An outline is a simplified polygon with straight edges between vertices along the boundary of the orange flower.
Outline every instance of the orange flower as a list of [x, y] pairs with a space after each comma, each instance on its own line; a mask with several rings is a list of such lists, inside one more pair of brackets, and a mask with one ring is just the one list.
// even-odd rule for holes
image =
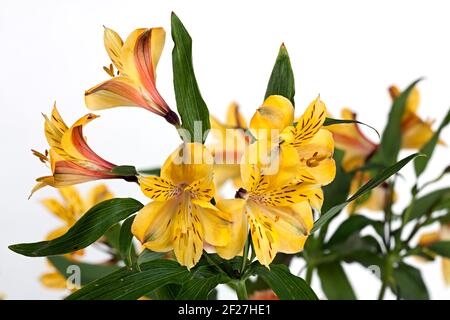
[[92, 110], [98, 110], [121, 106], [125, 106], [142, 107], [158, 115], [163, 117], [170, 123], [178, 127], [180, 122], [176, 113], [171, 110], [156, 88], [156, 68], [164, 46], [165, 38], [165, 32], [163, 28], [137, 29], [131, 33], [124, 43], [121, 38], [116, 32], [109, 28], [105, 28], [104, 35], [104, 42], [106, 50], [113, 64], [119, 70], [116, 76], [114, 72], [113, 66], [104, 69], [114, 78], [101, 83], [85, 92], [85, 102], [88, 108]]

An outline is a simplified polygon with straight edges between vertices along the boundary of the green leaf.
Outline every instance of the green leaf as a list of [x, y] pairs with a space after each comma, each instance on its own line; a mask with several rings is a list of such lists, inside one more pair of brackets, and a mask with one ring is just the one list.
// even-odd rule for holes
[[311, 232], [313, 233], [322, 227], [325, 223], [331, 219], [338, 213], [346, 206], [351, 202], [361, 196], [368, 192], [380, 184], [391, 176], [399, 171], [409, 162], [413, 159], [419, 155], [415, 153], [403, 159], [391, 166], [383, 170], [370, 180], [364, 185], [352, 196], [344, 202], [329, 209], [326, 213], [322, 214], [320, 218], [315, 222]]
[[295, 91], [295, 87], [294, 76], [289, 57], [287, 50], [284, 44], [282, 44], [279, 51], [275, 64], [272, 71], [266, 91], [265, 95], [265, 99], [271, 95], [280, 95], [285, 97], [291, 101], [294, 106], [295, 104], [294, 99]]
[[140, 202], [131, 198], [116, 198], [108, 200], [102, 202], [93, 207], [87, 212], [71, 227], [67, 233], [51, 241], [44, 241], [33, 243], [25, 243], [8, 246], [11, 250], [23, 255], [32, 257], [58, 255], [76, 251], [86, 247], [98, 240], [110, 227], [141, 209], [143, 206]]
[[146, 169], [138, 169], [138, 174], [142, 175], [159, 176], [160, 176], [160, 174], [161, 168], [150, 168]]
[[378, 131], [373, 127], [365, 123], [361, 122], [357, 120], [347, 119], [342, 119], [326, 118], [324, 123], [323, 126], [328, 126], [332, 125], [345, 124], [353, 123], [363, 125], [373, 130], [377, 134], [379, 138], [381, 137]]
[[[198, 142], [203, 143], [206, 138], [206, 134], [210, 127], [209, 112], [207, 106], [202, 97], [195, 76], [192, 60], [192, 40], [189, 34], [180, 20], [173, 12], [171, 18], [172, 36], [174, 43], [174, 47], [172, 53], [173, 77], [174, 86], [177, 108], [182, 120], [182, 128], [186, 129], [189, 133], [191, 137], [182, 137], [190, 140], [185, 142]], [[195, 128], [196, 124], [199, 127]]]
[[121, 256], [127, 266], [130, 267], [132, 266], [132, 262], [133, 236], [131, 229], [135, 216], [130, 216], [132, 217], [127, 218], [123, 223], [120, 230], [119, 241], [119, 247]]
[[318, 299], [315, 293], [307, 283], [301, 278], [291, 274], [288, 268], [284, 265], [271, 265], [270, 270], [262, 266], [257, 267], [255, 271], [272, 289], [281, 300], [316, 300]]
[[136, 176], [137, 174], [136, 168], [133, 166], [127, 165], [123, 165], [121, 166], [117, 166], [112, 169], [111, 172], [122, 176]]
[[407, 100], [412, 90], [421, 79], [418, 79], [412, 83], [409, 87], [398, 96], [394, 101], [389, 114], [387, 123], [382, 135], [380, 144], [377, 152], [372, 159], [372, 162], [380, 163], [386, 166], [390, 166], [396, 162], [400, 150], [402, 137], [401, 132], [401, 121], [405, 111]]
[[154, 291], [155, 296], [157, 300], [175, 300], [181, 288], [181, 285], [173, 284], [168, 284], [168, 285], [161, 287]]
[[209, 294], [218, 284], [223, 283], [223, 277], [220, 273], [211, 277], [205, 278], [194, 278], [190, 280], [186, 281], [186, 282], [182, 287], [176, 299], [179, 300], [206, 300]]
[[343, 268], [339, 262], [333, 262], [329, 263], [320, 264], [317, 268], [319, 277], [321, 281], [321, 285], [322, 289], [326, 296], [330, 300], [355, 300], [357, 299], [352, 287], [346, 274]]
[[419, 270], [407, 264], [400, 262], [397, 267], [393, 270], [393, 274], [394, 284], [393, 290], [397, 295], [400, 299], [415, 300], [428, 300], [429, 298], [428, 291]]
[[345, 242], [350, 236], [356, 233], [359, 233], [367, 226], [373, 225], [379, 235], [382, 231], [382, 224], [380, 221], [376, 221], [359, 214], [354, 214], [347, 219], [343, 222], [341, 224], [329, 240], [327, 244], [328, 246], [332, 246], [336, 244]]
[[438, 255], [446, 258], [450, 258], [450, 241], [440, 241], [436, 242], [431, 244], [432, 245], [427, 246], [428, 249], [432, 251]]
[[437, 209], [441, 203], [444, 203], [450, 199], [450, 188], [442, 188], [444, 189], [439, 189], [429, 193], [416, 199], [413, 204], [407, 218], [405, 214], [407, 209], [403, 212], [403, 216], [405, 220], [404, 222], [406, 223], [412, 220], [419, 218], [423, 216], [431, 215], [431, 213]]
[[107, 276], [90, 283], [66, 298], [69, 300], [126, 300], [137, 299], [157, 289], [170, 284], [176, 284], [180, 285], [184, 283], [190, 275], [188, 271], [185, 267], [180, 266], [177, 262], [169, 260], [156, 260], [144, 263], [140, 267], [141, 271], [131, 270], [125, 267]]
[[67, 258], [63, 256], [55, 256], [47, 258], [58, 272], [67, 279], [72, 273], [68, 267], [74, 266], [78, 267], [80, 271], [80, 284], [84, 286], [89, 283], [103, 277], [116, 271], [120, 269], [120, 267], [114, 265], [96, 264], [92, 264], [74, 261]]
[[140, 265], [146, 262], [157, 260], [162, 258], [167, 254], [163, 252], [155, 252], [148, 249], [144, 249], [140, 255], [138, 257], [138, 262], [137, 260], [138, 265]]
[[449, 109], [444, 119], [437, 130], [433, 135], [431, 139], [420, 149], [420, 153], [421, 153], [427, 156], [425, 157], [418, 158], [414, 160], [414, 165], [416, 176], [419, 177], [423, 172], [427, 166], [433, 154], [435, 148], [439, 140], [440, 135], [442, 130], [450, 123], [450, 109]]

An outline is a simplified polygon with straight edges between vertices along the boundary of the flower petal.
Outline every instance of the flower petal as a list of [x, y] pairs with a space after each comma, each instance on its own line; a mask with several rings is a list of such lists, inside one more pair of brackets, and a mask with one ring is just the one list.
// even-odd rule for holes
[[253, 135], [258, 139], [272, 141], [274, 137], [277, 137], [284, 129], [292, 124], [294, 120], [294, 108], [290, 100], [282, 96], [275, 95], [269, 96], [257, 110], [250, 121], [250, 127]]
[[310, 104], [302, 116], [301, 116], [292, 132], [292, 141], [288, 141], [295, 147], [299, 147], [312, 139], [316, 133], [320, 130], [326, 118], [327, 113], [325, 103], [321, 102], [320, 97], [318, 97]]
[[119, 35], [113, 30], [105, 27], [104, 34], [104, 45], [107, 52], [111, 60], [116, 67], [120, 72], [123, 68], [122, 62], [121, 59], [121, 53], [123, 45], [123, 41]]
[[106, 81], [90, 89], [85, 92], [85, 103], [88, 108], [92, 110], [100, 110], [115, 107], [124, 106], [143, 107], [161, 116], [165, 115], [152, 101], [145, 99], [136, 83], [129, 79], [122, 76], [123, 77], [116, 77]]
[[212, 209], [208, 209], [194, 204], [195, 210], [198, 210], [198, 216], [201, 222], [202, 227], [204, 231], [205, 241], [210, 244], [214, 246], [226, 246], [230, 242], [231, 238], [231, 223], [232, 219], [230, 214], [222, 211], [216, 208]]
[[132, 225], [132, 232], [141, 243], [146, 247], [151, 250], [159, 252], [166, 252], [172, 250], [173, 231], [174, 221], [174, 217], [180, 205], [179, 201], [175, 199], [172, 199], [168, 201], [155, 201], [148, 204], [138, 212]]
[[170, 181], [166, 179], [154, 176], [139, 176], [138, 179], [142, 192], [148, 197], [156, 201], [166, 201], [174, 197], [180, 193], [179, 188]]
[[161, 177], [168, 180], [177, 185], [183, 184], [188, 185], [198, 180], [211, 176], [213, 173], [213, 165], [214, 161], [213, 157], [207, 148], [203, 144], [197, 143], [186, 143], [180, 145], [168, 158], [163, 165], [161, 171]]
[[231, 240], [225, 245], [216, 247], [217, 254], [225, 259], [231, 259], [237, 255], [241, 255], [248, 235], [248, 224], [247, 219], [245, 213], [245, 207], [246, 201], [242, 199], [228, 199], [222, 200], [217, 202], [217, 208], [223, 212], [226, 212], [230, 214], [232, 219], [231, 231], [230, 236]]

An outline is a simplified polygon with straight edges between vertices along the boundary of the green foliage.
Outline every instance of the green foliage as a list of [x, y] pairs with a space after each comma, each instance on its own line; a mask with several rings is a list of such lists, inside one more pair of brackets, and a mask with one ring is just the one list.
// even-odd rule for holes
[[295, 107], [294, 94], [295, 96], [295, 84], [293, 71], [291, 65], [290, 59], [286, 48], [284, 44], [282, 44], [279, 50], [279, 52], [269, 80], [265, 95], [265, 99], [272, 95], [279, 95], [283, 96], [291, 101]]
[[349, 280], [344, 270], [339, 262], [322, 263], [317, 268], [319, 277], [321, 281], [321, 286], [323, 291], [329, 300], [355, 300], [357, 299]]
[[73, 252], [85, 248], [99, 239], [109, 228], [144, 207], [139, 201], [129, 198], [116, 198], [101, 202], [89, 210], [63, 235], [55, 239], [48, 241], [44, 241], [33, 243], [25, 243], [8, 246], [11, 250], [23, 255], [33, 257], [58, 255]]
[[270, 287], [281, 300], [318, 300], [317, 296], [307, 283], [301, 278], [290, 273], [288, 268], [284, 265], [271, 265], [270, 270], [262, 266], [257, 267], [255, 271]]
[[[209, 112], [207, 106], [202, 97], [195, 76], [192, 59], [192, 40], [189, 34], [180, 20], [173, 12], [171, 19], [172, 32], [172, 36], [174, 43], [174, 47], [172, 53], [173, 79], [177, 108], [182, 120], [182, 128], [186, 129], [190, 134], [191, 142], [198, 142], [202, 143], [206, 138], [205, 134], [210, 128]], [[199, 128], [195, 129], [195, 123], [201, 124]], [[197, 131], [197, 136], [193, 134]]]

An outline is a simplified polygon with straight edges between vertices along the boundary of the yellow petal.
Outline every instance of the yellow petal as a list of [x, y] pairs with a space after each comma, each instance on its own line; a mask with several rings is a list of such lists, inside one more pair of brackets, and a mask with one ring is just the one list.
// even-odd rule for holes
[[336, 173], [336, 168], [334, 159], [332, 157], [334, 149], [334, 143], [332, 134], [327, 130], [321, 128], [310, 141], [297, 148], [296, 149], [299, 155], [300, 163], [299, 178], [311, 183], [317, 183], [322, 185], [326, 185], [333, 181]]
[[49, 241], [57, 238], [65, 234], [70, 228], [69, 226], [65, 226], [56, 229], [52, 231], [47, 235], [46, 240]]
[[244, 117], [241, 112], [240, 113], [239, 106], [235, 103], [234, 102], [229, 105], [227, 112], [226, 119], [226, 125], [232, 128], [237, 128], [246, 129], [247, 125]]
[[120, 71], [124, 68], [123, 67], [121, 59], [121, 50], [122, 52], [123, 41], [119, 35], [113, 30], [105, 27], [104, 34], [104, 45], [107, 52], [111, 60], [118, 70]]
[[326, 118], [327, 113], [325, 103], [321, 102], [320, 97], [318, 97], [310, 104], [302, 116], [301, 116], [292, 132], [292, 141], [288, 141], [295, 147], [299, 147], [304, 144], [311, 140], [314, 136], [321, 128]]
[[128, 78], [122, 77], [115, 77], [115, 78], [105, 81], [94, 87], [93, 87], [85, 92], [85, 103], [88, 108], [92, 110], [99, 110], [116, 107], [125, 106], [142, 107], [148, 109], [157, 114], [163, 116], [166, 114], [159, 110], [152, 101], [145, 99], [136, 83]]
[[292, 125], [294, 118], [294, 109], [292, 104], [287, 98], [276, 95], [269, 96], [257, 110], [250, 121], [250, 126], [253, 135], [258, 139], [272, 141], [288, 126]]
[[87, 207], [90, 208], [99, 203], [109, 199], [113, 198], [113, 194], [109, 191], [106, 185], [102, 184], [100, 184], [89, 190], [86, 203], [87, 203]]
[[421, 246], [428, 246], [432, 244], [441, 240], [441, 237], [439, 232], [430, 232], [421, 235], [418, 241], [418, 245]]
[[40, 278], [40, 281], [42, 285], [48, 288], [53, 289], [66, 289], [67, 285], [65, 277], [58, 272], [56, 270], [55, 272], [51, 272], [43, 274]]
[[51, 117], [49, 118], [44, 115], [45, 121], [45, 135], [48, 143], [50, 147], [57, 151], [58, 153], [65, 154], [61, 146], [61, 141], [64, 134], [68, 129], [67, 125], [65, 123], [57, 110], [56, 103], [53, 107]]
[[[248, 190], [256, 191], [258, 189], [262, 191], [269, 188], [274, 188], [285, 185], [291, 181], [297, 176], [299, 163], [299, 159], [297, 151], [292, 146], [282, 144], [281, 146], [275, 145], [268, 145], [263, 141], [257, 141], [248, 147], [248, 151], [244, 155], [241, 162], [241, 176], [244, 186]], [[262, 179], [265, 181], [260, 181], [257, 179]]]
[[402, 120], [401, 130], [402, 132], [402, 148], [409, 149], [421, 149], [432, 137], [434, 133], [429, 122], [425, 122], [416, 115], [411, 113]]
[[242, 199], [228, 199], [222, 200], [217, 202], [217, 208], [223, 212], [226, 212], [230, 214], [232, 218], [231, 232], [230, 235], [231, 241], [224, 246], [220, 246], [216, 247], [217, 254], [225, 259], [231, 259], [236, 256], [242, 254], [243, 249], [248, 235], [248, 224], [247, 219], [245, 215], [245, 207], [246, 201]]
[[[408, 112], [415, 113], [416, 113], [420, 103], [420, 95], [419, 90], [415, 86], [410, 92], [410, 93], [406, 102], [406, 107], [405, 114], [410, 113]], [[401, 92], [397, 86], [393, 86], [389, 87], [389, 92], [393, 101], [395, 99], [399, 96], [400, 96]]]
[[442, 270], [445, 283], [448, 286], [450, 286], [450, 259], [446, 258], [442, 258]]
[[198, 180], [211, 176], [213, 173], [213, 164], [214, 160], [213, 157], [209, 151], [203, 144], [197, 143], [187, 143], [179, 146], [169, 157], [162, 166], [161, 173], [161, 177], [168, 180], [177, 185], [182, 185], [180, 184], [188, 185]]
[[177, 199], [172, 199], [168, 201], [155, 201], [148, 204], [138, 212], [132, 225], [132, 232], [143, 245], [151, 250], [159, 252], [166, 252], [172, 250], [173, 230], [173, 225], [174, 215], [176, 214], [180, 204]]
[[[198, 216], [201, 222], [202, 227], [204, 231], [205, 241], [211, 245], [216, 246], [226, 246], [230, 242], [231, 238], [231, 221], [232, 219], [230, 214], [225, 212], [220, 211], [218, 208], [208, 209], [194, 204], [195, 209], [193, 210], [198, 210]], [[231, 241], [235, 241], [234, 239]]]
[[192, 204], [189, 199], [184, 199], [179, 207], [180, 213], [174, 217], [173, 236], [174, 234], [173, 247], [174, 253], [177, 260], [180, 264], [190, 269], [195, 266], [202, 256], [204, 236], [204, 230], [200, 219], [202, 208]]
[[138, 179], [142, 192], [148, 197], [154, 200], [159, 201], [166, 201], [178, 195], [182, 191], [170, 181], [166, 179], [154, 176], [139, 176]]
[[215, 186], [213, 180], [213, 176], [211, 175], [204, 178], [195, 181], [188, 185], [184, 190], [189, 192], [192, 199], [200, 200], [201, 201], [208, 202], [214, 197], [215, 193]]
[[311, 208], [307, 202], [302, 202], [289, 207], [278, 209], [276, 213], [284, 212], [280, 214], [280, 218], [277, 222], [273, 224], [274, 230], [278, 235], [276, 245], [279, 252], [290, 254], [298, 253], [302, 250], [307, 237], [313, 226], [313, 217]]
[[81, 197], [77, 189], [71, 186], [60, 188], [58, 190], [63, 198], [68, 209], [68, 213], [72, 215], [69, 218], [73, 221], [77, 220], [90, 208], [86, 208], [84, 202]]
[[67, 210], [61, 202], [55, 199], [45, 199], [41, 201], [44, 206], [45, 206], [47, 210], [54, 214], [58, 217], [64, 221], [68, 221], [72, 222], [73, 220], [71, 215], [67, 213]]
[[312, 184], [304, 182], [297, 182], [295, 183], [289, 184], [279, 188], [273, 189], [263, 194], [259, 199], [259, 200], [267, 206], [276, 207], [292, 206], [294, 204], [307, 201], [310, 197], [313, 198], [321, 195], [320, 191], [317, 192], [315, 191], [320, 190], [320, 186], [316, 184]]

